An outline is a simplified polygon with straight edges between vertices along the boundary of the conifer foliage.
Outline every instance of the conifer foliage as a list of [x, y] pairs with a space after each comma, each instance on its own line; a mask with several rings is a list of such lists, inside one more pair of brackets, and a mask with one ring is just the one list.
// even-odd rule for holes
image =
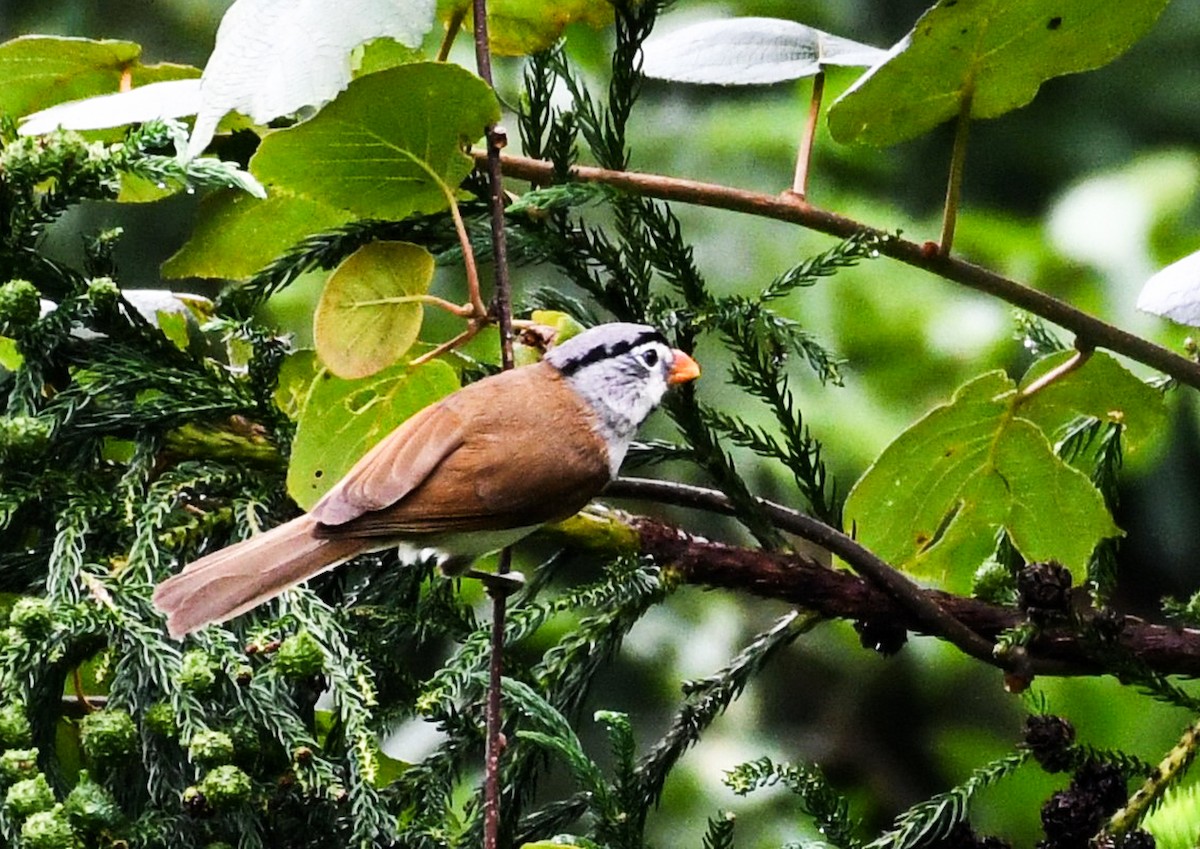
[[[373, 57], [335, 102], [287, 130], [241, 130], [257, 151], [240, 163], [184, 155], [187, 134], [175, 120], [145, 120], [116, 132], [20, 134], [14, 114], [0, 114], [0, 802], [0, 842], [13, 847], [477, 847], [483, 832], [484, 699], [493, 644], [475, 588], [387, 552], [365, 555], [253, 612], [174, 642], [149, 601], [154, 585], [195, 558], [297, 515], [295, 472], [350, 441], [362, 448], [412, 411], [498, 367], [490, 312], [455, 311], [468, 327], [454, 346], [421, 330], [421, 310], [438, 308], [425, 279], [406, 281], [404, 333], [422, 340], [367, 376], [337, 377], [275, 332], [257, 309], [308, 271], [329, 272], [379, 242], [401, 242], [427, 266], [463, 267], [490, 248], [489, 185], [463, 148], [499, 117], [495, 95], [473, 75], [404, 52]], [[1165, 384], [1146, 384], [1098, 348], [1109, 348], [1198, 386], [1194, 364], [1067, 307], [1050, 309], [1027, 289], [951, 257], [949, 239], [921, 246], [791, 200], [689, 188], [630, 175], [630, 131], [642, 89], [641, 52], [665, 3], [612, 3], [613, 60], [602, 86], [584, 76], [555, 32], [535, 45], [500, 32], [525, 65], [517, 124], [530, 186], [505, 213], [510, 262], [540, 268], [556, 285], [522, 292], [514, 312], [537, 332], [613, 320], [653, 323], [683, 348], [715, 351], [710, 378], [727, 392], [678, 391], [664, 404], [675, 436], [636, 444], [629, 463], [705, 481], [706, 488], [667, 485], [663, 499], [735, 518], [709, 541], [710, 522], [691, 529], [602, 508], [550, 531], [548, 560], [522, 564], [530, 580], [510, 601], [504, 629], [506, 731], [499, 765], [502, 847], [556, 839], [568, 845], [640, 849], [672, 771], [762, 671], [829, 617], [855, 621], [865, 646], [892, 655], [919, 629], [1000, 670], [1015, 691], [1041, 675], [1113, 673], [1157, 699], [1196, 710], [1196, 700], [1169, 676], [1200, 671], [1200, 650], [1109, 607], [1117, 589], [1115, 509], [1124, 448], [1156, 431]], [[845, 364], [790, 307], [840, 271], [889, 256], [1026, 307], [1025, 344], [1047, 354], [1021, 380], [987, 371], [897, 438], [854, 488], [834, 481], [795, 384], [841, 385]], [[1035, 767], [1072, 776], [1040, 809], [1047, 848], [1150, 841], [1139, 821], [1192, 760], [1193, 732], [1157, 771], [1127, 752], [1088, 747], [1067, 720], [1038, 710], [1010, 752], [974, 767], [963, 782], [915, 805], [874, 835], [821, 765], [761, 758], [729, 767], [724, 784], [742, 796], [774, 785], [787, 790], [795, 817], [840, 849], [1003, 845], [971, 825], [975, 795]], [[630, 631], [691, 581], [796, 603], [709, 676], [684, 683], [659, 736], [615, 708], [582, 715]], [[77, 267], [49, 257], [44, 236], [74, 206], [183, 191], [208, 193], [194, 240], [167, 265], [179, 273], [229, 278], [212, 299], [129, 286], [113, 257], [121, 231], [90, 232]], [[707, 281], [673, 201], [690, 200], [798, 223], [842, 237], [774, 278], [732, 293]], [[386, 135], [383, 156], [403, 177], [383, 201], [362, 190], [361, 161], [328, 153], [363, 143], [347, 129]], [[402, 763], [381, 753], [379, 740], [416, 720], [437, 727], [437, 743], [421, 759]], [[960, 119], [1017, 71], [989, 59], [977, 93], [944, 78]], [[738, 846], [735, 814], [718, 811], [694, 829], [698, 846]], [[796, 544], [797, 535], [835, 552], [857, 575], [819, 565]], [[787, 487], [787, 509], [758, 495], [764, 467]], [[839, 132], [852, 135], [861, 112], [853, 87], [841, 102]], [[887, 58], [869, 72], [868, 96], [889, 99]], [[565, 3], [567, 19], [606, 23], [609, 11]], [[942, 1], [928, 14], [935, 32], [964, 11]], [[1137, 33], [1149, 27], [1162, 4], [1133, 3]], [[1042, 69], [1045, 77], [1112, 59], [1108, 53]], [[420, 121], [388, 122], [424, 94], [430, 94]], [[1042, 318], [1079, 334], [1068, 352]], [[1014, 3], [1007, 14], [1032, 20], [1043, 12]], [[1026, 91], [990, 99], [1015, 109]], [[1194, 601], [1169, 612], [1194, 619]]]

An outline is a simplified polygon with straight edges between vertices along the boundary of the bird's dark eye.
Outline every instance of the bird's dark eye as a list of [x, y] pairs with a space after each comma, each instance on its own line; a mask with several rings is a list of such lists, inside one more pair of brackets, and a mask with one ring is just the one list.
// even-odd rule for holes
[[649, 349], [643, 353], [642, 358], [643, 362], [649, 367], [653, 367], [657, 365], [659, 361], [659, 353], [654, 349]]

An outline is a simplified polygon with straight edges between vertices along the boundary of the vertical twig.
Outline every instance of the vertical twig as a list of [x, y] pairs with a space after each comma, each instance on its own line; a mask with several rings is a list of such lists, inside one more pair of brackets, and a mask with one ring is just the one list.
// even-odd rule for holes
[[814, 141], [818, 126], [825, 79], [824, 69], [820, 69], [813, 78], [813, 85], [808, 116], [798, 151], [792, 192], [802, 198], [807, 198], [808, 177]]
[[[484, 795], [484, 849], [497, 849], [500, 823], [500, 757], [503, 744], [501, 688], [507, 592], [499, 585], [489, 590], [493, 597], [493, 615], [486, 716], [485, 780]], [[504, 219], [504, 200], [500, 154], [507, 141], [505, 131], [494, 125], [486, 128], [487, 154], [494, 267], [494, 306], [500, 333], [503, 369], [513, 368], [511, 297]], [[494, 87], [488, 36], [486, 0], [473, 0], [473, 10], [477, 68], [481, 78]], [[498, 568], [500, 574], [506, 574], [511, 568], [511, 550], [507, 548], [501, 552]]]
[[961, 104], [956, 126], [943, 218], [943, 223], [939, 246], [939, 251], [942, 256], [948, 256], [952, 246], [960, 199], [962, 179], [965, 162], [973, 96], [973, 89], [969, 84]]

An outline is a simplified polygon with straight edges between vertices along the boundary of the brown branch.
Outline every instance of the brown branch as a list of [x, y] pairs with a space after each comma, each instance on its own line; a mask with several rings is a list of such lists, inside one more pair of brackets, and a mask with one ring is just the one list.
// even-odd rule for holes
[[[966, 654], [989, 663], [998, 662], [993, 654], [993, 644], [943, 610], [937, 602], [912, 581], [849, 536], [818, 520], [764, 499], [755, 499], [774, 526], [816, 544], [840, 557], [884, 591], [920, 623], [924, 632], [945, 638]], [[670, 482], [645, 479], [622, 478], [613, 482], [605, 491], [606, 496], [640, 498], [731, 515], [737, 514], [734, 504], [720, 491]]]
[[[643, 517], [629, 519], [639, 538], [640, 552], [651, 557], [687, 583], [746, 592], [761, 597], [785, 601], [831, 618], [839, 618], [920, 633], [929, 633], [913, 613], [866, 579], [845, 571], [832, 569], [806, 556], [749, 549], [706, 540], [664, 523]], [[1200, 630], [1151, 624], [1135, 617], [1125, 617], [1110, 651], [1133, 659], [1157, 673], [1200, 676]], [[1111, 663], [1098, 656], [1090, 640], [1065, 623], [1045, 627], [1027, 647], [1028, 657], [1023, 670], [1033, 675], [1069, 676], [1112, 674]], [[991, 639], [1027, 621], [1020, 610], [933, 590], [921, 590], [944, 611], [976, 633]], [[987, 658], [987, 662], [1002, 667], [1000, 658]]]
[[[943, 255], [920, 244], [902, 239], [836, 213], [820, 209], [788, 193], [774, 196], [710, 183], [635, 172], [619, 171], [576, 165], [568, 170], [573, 179], [584, 182], [597, 182], [643, 196], [728, 210], [791, 223], [841, 238], [864, 232], [879, 236], [879, 253], [997, 298], [1039, 316], [1082, 337], [1088, 345], [1114, 351], [1156, 369], [1194, 388], [1200, 388], [1200, 365], [1078, 309], [1065, 302], [962, 259]], [[545, 186], [555, 182], [555, 169], [551, 162], [507, 155], [502, 158], [506, 174]], [[480, 163], [486, 158], [486, 152], [477, 151], [473, 154]]]
[[[486, 726], [483, 847], [487, 849], [498, 847], [501, 816], [500, 759], [504, 746], [502, 700], [501, 691], [508, 591], [498, 581], [488, 586], [492, 599], [493, 618], [490, 639], [491, 651], [486, 709]], [[502, 368], [506, 370], [514, 367], [511, 297], [504, 216], [505, 204], [500, 151], [508, 141], [504, 130], [495, 124], [484, 128], [487, 142], [486, 161], [490, 192], [489, 202], [494, 266], [494, 307], [499, 328]], [[486, 0], [473, 0], [474, 32], [477, 69], [481, 78], [493, 87]], [[505, 575], [511, 570], [511, 548], [504, 548], [499, 557], [498, 574]]]

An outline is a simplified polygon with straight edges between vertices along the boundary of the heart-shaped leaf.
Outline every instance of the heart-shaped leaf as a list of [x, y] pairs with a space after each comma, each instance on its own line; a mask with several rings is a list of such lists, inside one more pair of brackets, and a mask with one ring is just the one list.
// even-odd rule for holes
[[1101, 67], [1122, 54], [1148, 31], [1169, 0], [941, 0], [917, 21], [915, 28], [889, 51], [887, 60], [873, 67], [836, 101], [828, 113], [831, 132], [836, 140], [886, 146], [918, 136], [962, 112], [962, 105], [969, 100], [971, 118], [993, 118], [1031, 102], [1042, 82], [1057, 76]]
[[[1137, 377], [1118, 363], [1111, 355], [1097, 350], [1083, 366], [1045, 386], [1020, 406], [1020, 416], [1038, 426], [1044, 433], [1053, 438], [1067, 425], [1081, 415], [1122, 425], [1122, 448], [1126, 453], [1134, 454], [1165, 433], [1169, 424], [1162, 392]], [[1061, 352], [1043, 358], [1033, 365], [1022, 379], [1022, 385], [1027, 386], [1039, 377], [1067, 360], [1074, 352]]]
[[1083, 579], [1090, 554], [1099, 540], [1119, 534], [1100, 494], [1086, 476], [1055, 455], [1047, 438], [1035, 424], [1016, 415], [1017, 386], [1000, 371], [979, 376], [959, 389], [950, 403], [934, 409], [897, 438], [868, 469], [848, 497], [844, 513], [861, 541], [887, 561], [916, 575], [934, 580], [952, 591], [968, 591], [974, 571], [993, 549], [998, 531], [1004, 529], [1023, 556], [1030, 560], [1056, 559], [1069, 568], [1077, 580]]
[[643, 73], [648, 77], [695, 83], [729, 85], [768, 84], [811, 76], [830, 65], [868, 66], [880, 60], [886, 55], [884, 50], [835, 36], [793, 21], [771, 18], [745, 17], [702, 22], [646, 41], [643, 47]]
[[495, 93], [481, 79], [457, 66], [441, 63], [420, 63], [393, 68], [357, 79], [334, 101], [308, 122], [268, 135], [251, 161], [251, 172], [265, 184], [368, 218], [400, 219], [412, 214], [437, 212], [448, 207], [448, 193], [470, 172], [474, 162], [461, 149], [481, 136], [486, 126], [500, 119]]
[[316, 378], [300, 416], [289, 465], [287, 483], [289, 495], [304, 509], [309, 509], [375, 444], [413, 414], [456, 390], [460, 386], [454, 370], [444, 362], [433, 360], [415, 369], [401, 363], [365, 379], [343, 380], [325, 371]]
[[427, 293], [434, 274], [434, 258], [424, 247], [406, 242], [373, 242], [357, 250], [336, 268], [326, 283], [314, 316], [314, 338], [321, 361], [337, 376], [350, 379], [368, 376], [397, 362], [418, 338], [424, 310], [420, 297]]

